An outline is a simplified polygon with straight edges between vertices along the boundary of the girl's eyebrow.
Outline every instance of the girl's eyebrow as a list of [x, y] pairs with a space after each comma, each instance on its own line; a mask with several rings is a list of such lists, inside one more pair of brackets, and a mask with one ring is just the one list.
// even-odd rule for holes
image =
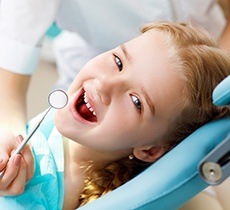
[[132, 62], [132, 58], [128, 51], [127, 50], [126, 46], [124, 45], [126, 44], [122, 44], [121, 46], [120, 44], [120, 47], [126, 59], [130, 62]]
[[[147, 93], [147, 92], [143, 86], [141, 86], [141, 91], [144, 96], [146, 102], [153, 116], [155, 116], [155, 109], [153, 103]], [[131, 55], [129, 54], [125, 44], [121, 44], [123, 45], [120, 45], [120, 47], [126, 59], [130, 62], [132, 62], [132, 60], [133, 60]]]
[[151, 100], [143, 86], [141, 86], [141, 91], [144, 96], [146, 102], [149, 107], [150, 110], [153, 116], [155, 116], [155, 110], [152, 100]]

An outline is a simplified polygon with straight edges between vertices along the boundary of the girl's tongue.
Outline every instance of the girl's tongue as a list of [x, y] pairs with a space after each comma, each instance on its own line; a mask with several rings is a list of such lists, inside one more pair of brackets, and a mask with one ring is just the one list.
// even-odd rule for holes
[[77, 110], [78, 112], [82, 117], [83, 118], [91, 122], [97, 122], [97, 118], [89, 109], [86, 105], [85, 103], [81, 103], [77, 106]]

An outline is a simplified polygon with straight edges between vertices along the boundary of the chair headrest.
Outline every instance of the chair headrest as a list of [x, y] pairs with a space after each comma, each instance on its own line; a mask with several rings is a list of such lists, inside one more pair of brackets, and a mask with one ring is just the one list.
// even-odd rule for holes
[[229, 105], [230, 103], [230, 75], [226, 78], [214, 89], [213, 94], [213, 103], [216, 105], [220, 106]]

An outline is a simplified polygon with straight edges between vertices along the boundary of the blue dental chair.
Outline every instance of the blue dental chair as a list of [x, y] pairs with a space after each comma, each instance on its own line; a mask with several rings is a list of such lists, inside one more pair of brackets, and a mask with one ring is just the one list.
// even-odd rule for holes
[[[179, 208], [197, 194], [210, 185], [217, 185], [224, 181], [230, 174], [230, 117], [211, 122], [203, 126], [197, 130], [172, 150], [139, 175], [127, 183], [112, 192], [107, 194], [99, 199], [80, 208], [80, 210], [161, 210], [175, 210]], [[217, 86], [213, 93], [213, 102], [217, 105], [230, 105], [230, 76], [229, 76]]]

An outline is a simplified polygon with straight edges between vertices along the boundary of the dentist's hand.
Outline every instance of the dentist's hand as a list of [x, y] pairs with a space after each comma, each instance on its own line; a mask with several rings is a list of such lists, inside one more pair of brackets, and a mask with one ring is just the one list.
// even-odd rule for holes
[[4, 137], [0, 142], [0, 171], [5, 171], [1, 179], [0, 177], [0, 196], [15, 195], [17, 195], [23, 193], [26, 184], [32, 177], [34, 173], [34, 160], [31, 149], [29, 145], [26, 145], [25, 147], [20, 154], [12, 155], [14, 151], [23, 139], [24, 138], [20, 135], [14, 138], [8, 134], [9, 135], [5, 136], [0, 137], [0, 138]]

